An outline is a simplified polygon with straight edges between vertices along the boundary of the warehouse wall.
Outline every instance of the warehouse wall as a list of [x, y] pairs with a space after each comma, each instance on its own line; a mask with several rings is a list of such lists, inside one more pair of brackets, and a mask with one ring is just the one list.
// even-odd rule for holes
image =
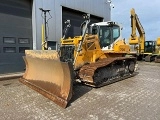
[[108, 3], [106, 3], [107, 0], [68, 0], [33, 0], [33, 11], [32, 15], [33, 29], [33, 49], [41, 49], [41, 24], [43, 21], [42, 17], [41, 16], [41, 12], [39, 9], [39, 8], [48, 9], [52, 10], [50, 12], [52, 16], [52, 19], [49, 20], [49, 36], [48, 40], [55, 41], [59, 41], [62, 35], [62, 6], [65, 7], [91, 14], [99, 17], [104, 18], [104, 21], [110, 20], [110, 7]]

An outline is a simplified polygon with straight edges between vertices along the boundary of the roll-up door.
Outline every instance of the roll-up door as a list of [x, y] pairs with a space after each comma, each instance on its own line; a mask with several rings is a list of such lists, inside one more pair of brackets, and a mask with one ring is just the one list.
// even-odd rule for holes
[[27, 49], [32, 49], [32, 42], [33, 44], [32, 37], [32, 0], [1, 0], [0, 5], [0, 74], [7, 73], [15, 72], [19, 72], [24, 70], [25, 66], [22, 56], [24, 55], [24, 51]]
[[[62, 28], [66, 27], [65, 26], [64, 22], [69, 19], [71, 23], [71, 26], [69, 30], [67, 35], [65, 36], [68, 37], [72, 37], [81, 35], [81, 30], [80, 28], [81, 24], [84, 20], [82, 16], [82, 15], [86, 13], [82, 12], [71, 9], [64, 7], [62, 7], [62, 24], [63, 24]], [[90, 19], [91, 18], [90, 24], [98, 22], [100, 22], [104, 19], [103, 18], [92, 15], [91, 15]]]

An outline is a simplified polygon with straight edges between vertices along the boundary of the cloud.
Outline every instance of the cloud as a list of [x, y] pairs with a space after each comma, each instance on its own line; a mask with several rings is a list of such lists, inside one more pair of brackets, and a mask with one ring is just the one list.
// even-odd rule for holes
[[160, 23], [160, 13], [158, 9], [159, 7], [160, 2], [159, 0], [149, 1], [144, 1], [136, 0], [132, 1], [128, 0], [113, 0], [112, 2], [115, 6], [116, 7], [111, 10], [111, 19], [114, 21], [118, 22], [122, 24], [124, 29], [123, 30], [123, 37], [127, 39], [128, 39], [131, 33], [130, 20], [130, 12], [131, 8], [134, 8], [137, 14], [144, 29], [146, 34], [146, 40], [154, 40], [158, 37], [160, 36], [160, 27], [159, 29]]

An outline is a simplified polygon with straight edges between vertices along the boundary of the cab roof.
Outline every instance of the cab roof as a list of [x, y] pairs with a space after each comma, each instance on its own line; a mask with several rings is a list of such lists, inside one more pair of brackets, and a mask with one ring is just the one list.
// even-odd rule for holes
[[96, 26], [94, 25], [103, 26], [104, 24], [104, 26], [112, 24], [120, 26], [122, 26], [116, 22], [110, 21], [106, 21], [108, 22], [100, 22], [91, 24], [91, 26]]

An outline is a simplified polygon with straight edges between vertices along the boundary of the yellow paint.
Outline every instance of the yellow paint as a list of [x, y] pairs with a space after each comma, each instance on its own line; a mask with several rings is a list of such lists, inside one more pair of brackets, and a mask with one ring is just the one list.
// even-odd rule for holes
[[[121, 57], [130, 52], [130, 50], [129, 45], [126, 45], [124, 41], [125, 40], [120, 40], [115, 43], [113, 48], [115, 49], [112, 51], [106, 50], [102, 50], [99, 44], [99, 39], [97, 35], [86, 35], [82, 45], [82, 49], [79, 53], [77, 57], [76, 61], [74, 65], [74, 69], [77, 69], [81, 67], [85, 64], [90, 63], [95, 63], [97, 60], [112, 57]], [[82, 40], [82, 36], [77, 36], [73, 38], [64, 39], [66, 40], [61, 39], [61, 45], [71, 45], [75, 46], [74, 54], [74, 58], [76, 56], [78, 45], [81, 40]]]
[[158, 37], [156, 41], [156, 53], [159, 54], [160, 54], [160, 37]]
[[41, 33], [42, 37], [41, 35], [42, 39], [42, 50], [46, 49], [44, 48], [45, 36], [44, 24], [42, 24], [41, 29], [42, 35]]
[[160, 46], [160, 37], [158, 37], [156, 41], [157, 46]]
[[[136, 49], [137, 51], [137, 53], [143, 53], [144, 52], [144, 48], [145, 36], [145, 32], [143, 28], [143, 27], [140, 22], [137, 14], [136, 14], [134, 9], [132, 8], [130, 12], [131, 16], [131, 35], [129, 39], [129, 44], [132, 45], [138, 45], [138, 48]], [[139, 35], [139, 36], [136, 35], [136, 31], [138, 31]]]

